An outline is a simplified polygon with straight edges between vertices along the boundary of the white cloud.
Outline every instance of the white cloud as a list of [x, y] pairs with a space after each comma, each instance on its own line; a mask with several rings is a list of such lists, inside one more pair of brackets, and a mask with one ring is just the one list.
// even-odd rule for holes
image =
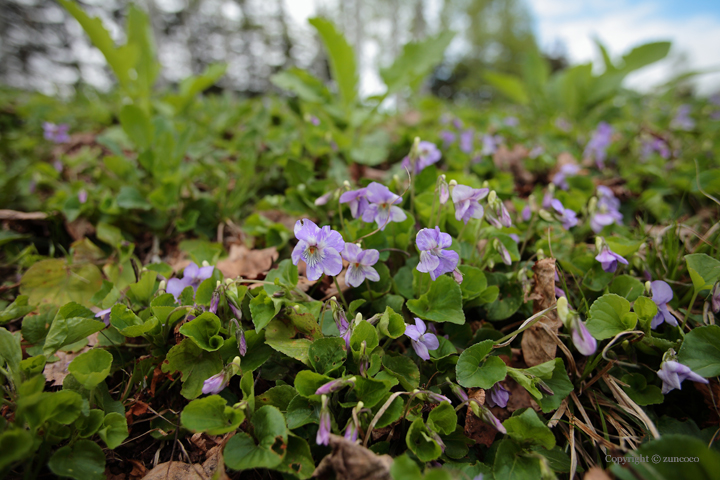
[[[720, 19], [711, 15], [698, 15], [679, 18], [669, 18], [661, 12], [657, 4], [649, 1], [633, 5], [629, 0], [592, 0], [583, 2], [559, 0], [528, 0], [538, 22], [538, 35], [541, 46], [548, 47], [558, 39], [563, 40], [572, 63], [592, 60], [599, 61], [598, 53], [592, 38], [597, 35], [606, 46], [614, 59], [641, 43], [660, 40], [670, 40], [673, 44], [670, 56], [665, 60], [628, 77], [628, 86], [644, 90], [664, 82], [681, 72], [677, 71], [677, 63], [681, 56], [686, 56], [687, 69], [698, 70], [720, 66]], [[710, 74], [697, 77], [696, 82], [701, 93], [710, 93], [720, 88], [720, 74]]]

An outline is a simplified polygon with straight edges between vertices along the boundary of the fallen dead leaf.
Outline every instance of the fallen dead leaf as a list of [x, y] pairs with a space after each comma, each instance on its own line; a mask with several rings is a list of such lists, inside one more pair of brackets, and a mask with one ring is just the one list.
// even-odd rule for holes
[[76, 241], [80, 240], [90, 235], [95, 233], [95, 227], [86, 219], [81, 217], [71, 222], [65, 222], [66, 229], [72, 238]]
[[528, 155], [528, 150], [520, 144], [514, 146], [512, 152], [504, 145], [500, 146], [493, 155], [493, 161], [496, 167], [502, 171], [508, 171], [512, 173], [518, 183], [525, 184], [533, 184], [535, 179], [534, 175], [525, 168], [523, 161]]
[[337, 435], [331, 434], [329, 444], [333, 451], [322, 459], [312, 476], [315, 478], [326, 479], [336, 478], [340, 480], [391, 480], [390, 470], [393, 460], [389, 455], [378, 455], [366, 448]]
[[239, 276], [246, 278], [254, 279], [270, 270], [273, 263], [278, 258], [278, 253], [276, 248], [272, 247], [264, 249], [250, 250], [244, 245], [233, 244], [230, 248], [230, 252], [228, 257], [218, 262], [216, 266], [223, 274], [227, 278], [235, 278]]
[[219, 449], [217, 449], [214, 455], [210, 456], [203, 464], [192, 464], [176, 461], [166, 462], [158, 465], [147, 473], [143, 480], [228, 480], [229, 478], [225, 472], [224, 463]]
[[595, 466], [589, 469], [584, 475], [583, 480], [610, 480], [613, 478], [605, 472], [602, 468]]
[[142, 478], [146, 475], [148, 471], [144, 464], [140, 461], [135, 459], [128, 459], [128, 461], [134, 466], [129, 474], [131, 478]]
[[[554, 310], [544, 314], [546, 315], [522, 334], [521, 347], [525, 363], [530, 367], [535, 366], [555, 358], [557, 345], [553, 337], [543, 329], [540, 323], [544, 323], [557, 334], [562, 323]], [[534, 274], [534, 288], [530, 298], [534, 298], [534, 314], [551, 306], [556, 302], [555, 295], [555, 258], [546, 258], [538, 261], [533, 267]]]

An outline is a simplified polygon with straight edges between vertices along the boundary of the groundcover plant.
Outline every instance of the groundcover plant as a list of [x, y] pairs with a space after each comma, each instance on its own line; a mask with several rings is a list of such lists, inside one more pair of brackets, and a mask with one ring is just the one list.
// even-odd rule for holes
[[[719, 476], [720, 313], [720, 181], [718, 104], [701, 99], [678, 103], [671, 93], [643, 97], [578, 67], [557, 81], [530, 59], [536, 83], [496, 75], [492, 81], [516, 103], [479, 109], [457, 107], [417, 96], [409, 114], [378, 114], [383, 97], [416, 86], [440, 58], [452, 35], [406, 46], [397, 63], [381, 72], [388, 91], [382, 98], [359, 99], [352, 49], [328, 20], [311, 20], [328, 48], [337, 95], [308, 73], [294, 68], [273, 80], [296, 96], [248, 100], [197, 96], [225, 71], [219, 66], [183, 83], [178, 93], [158, 94], [151, 89], [158, 70], [145, 32], [147, 17], [133, 6], [127, 44], [116, 48], [101, 25], [72, 3], [63, 1], [107, 58], [123, 93], [93, 101], [80, 95], [69, 103], [8, 91], [1, 99], [16, 118], [2, 147], [13, 163], [0, 173], [8, 210], [3, 210], [0, 333], [0, 474], [10, 478], [271, 478], [408, 479], [669, 478], [713, 479]], [[652, 44], [630, 52], [612, 80], [663, 56], [667, 45]], [[117, 51], [138, 47], [137, 65], [123, 63]], [[558, 99], [557, 83], [576, 93]], [[591, 80], [601, 93], [580, 91]]]

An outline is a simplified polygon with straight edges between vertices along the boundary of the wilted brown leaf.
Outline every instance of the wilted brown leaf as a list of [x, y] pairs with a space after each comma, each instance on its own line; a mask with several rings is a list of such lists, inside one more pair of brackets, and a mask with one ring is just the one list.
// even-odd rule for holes
[[278, 255], [277, 249], [274, 247], [256, 250], [250, 250], [246, 246], [235, 244], [230, 247], [229, 257], [220, 261], [216, 265], [226, 278], [235, 278], [239, 276], [252, 279], [256, 278], [260, 275], [266, 273], [271, 267]]
[[190, 464], [178, 461], [166, 462], [158, 465], [147, 473], [143, 480], [213, 480], [217, 479], [221, 480], [225, 480], [229, 479], [225, 472], [224, 464], [219, 448], [202, 464]]
[[393, 460], [389, 455], [378, 455], [364, 447], [339, 436], [331, 434], [329, 444], [332, 449], [331, 453], [322, 459], [312, 476], [316, 478], [325, 479], [336, 478], [340, 480], [391, 480], [390, 470]]
[[512, 173], [519, 184], [530, 184], [534, 183], [535, 178], [533, 174], [528, 171], [525, 167], [523, 161], [528, 155], [528, 150], [520, 144], [514, 146], [512, 152], [504, 145], [500, 146], [493, 155], [493, 161], [496, 167], [502, 171], [508, 171]]
[[595, 466], [589, 469], [584, 475], [583, 480], [610, 480], [613, 478], [605, 472], [602, 468]]
[[[555, 358], [557, 345], [553, 337], [543, 329], [540, 323], [545, 323], [553, 332], [557, 333], [562, 324], [555, 310], [544, 314], [546, 315], [522, 334], [521, 347], [526, 364], [531, 367], [535, 366]], [[534, 274], [534, 288], [530, 298], [534, 299], [534, 314], [551, 306], [556, 302], [555, 295], [555, 258], [545, 258], [537, 262], [533, 268]]]
[[46, 364], [43, 373], [47, 382], [51, 382], [51, 386], [62, 386], [65, 378], [69, 373], [68, 368], [69, 364], [79, 355], [88, 351], [91, 347], [97, 343], [98, 332], [88, 337], [88, 344], [80, 350], [72, 352], [57, 351], [55, 355], [60, 359], [58, 361]]
[[95, 233], [95, 227], [86, 219], [81, 217], [71, 222], [65, 222], [66, 229], [70, 235], [75, 241], [83, 239], [87, 236]]
[[13, 220], [17, 221], [26, 220], [43, 220], [47, 218], [47, 214], [40, 212], [24, 212], [4, 209], [0, 209], [0, 220]]

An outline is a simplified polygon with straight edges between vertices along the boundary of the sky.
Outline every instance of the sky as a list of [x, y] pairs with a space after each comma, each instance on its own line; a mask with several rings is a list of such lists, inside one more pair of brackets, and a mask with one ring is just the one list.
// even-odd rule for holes
[[[535, 31], [541, 48], [551, 51], [560, 40], [572, 64], [593, 61], [602, 64], [593, 38], [597, 36], [607, 47], [613, 60], [619, 58], [635, 46], [652, 41], [669, 40], [673, 45], [668, 58], [630, 76], [626, 80], [626, 86], [646, 91], [669, 80], [675, 75], [690, 70], [719, 69], [717, 73], [700, 75], [694, 80], [700, 94], [712, 94], [720, 89], [720, 0], [525, 0], [535, 19]], [[307, 25], [306, 19], [314, 14], [316, 4], [324, 0], [286, 0], [286, 9], [300, 25]], [[361, 79], [361, 89], [367, 94], [383, 91], [371, 58], [364, 58]], [[429, 0], [426, 15], [429, 25], [433, 24], [433, 17], [439, 10], [440, 0]]]

